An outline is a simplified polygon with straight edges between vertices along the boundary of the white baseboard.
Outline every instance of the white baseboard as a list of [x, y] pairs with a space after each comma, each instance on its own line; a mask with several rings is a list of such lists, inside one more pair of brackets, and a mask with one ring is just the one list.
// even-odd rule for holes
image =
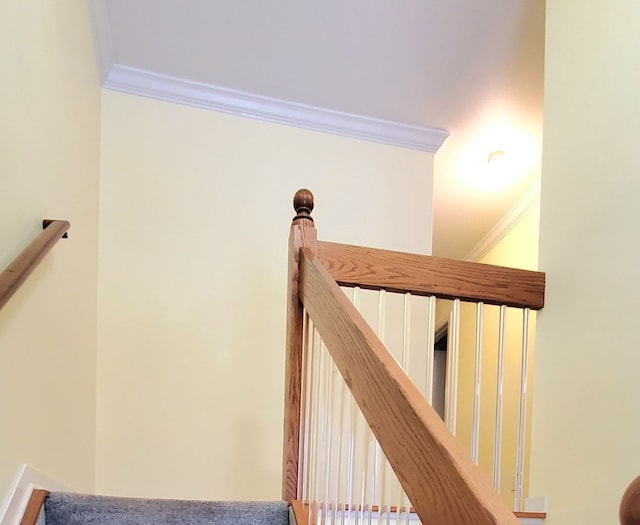
[[523, 525], [543, 525], [545, 521], [541, 518], [519, 518], [520, 523]]
[[63, 491], [68, 491], [68, 488], [40, 472], [25, 464], [23, 464], [19, 469], [14, 482], [11, 487], [0, 509], [0, 525], [19, 525], [29, 500], [34, 489], [39, 488], [50, 490]]
[[525, 499], [525, 503], [524, 507], [526, 512], [547, 512], [547, 496], [542, 496], [540, 497], [529, 497]]
[[[541, 497], [529, 497], [525, 499], [524, 508], [525, 512], [546, 513], [547, 511], [547, 499], [545, 495]], [[521, 525], [543, 525], [544, 520], [540, 518], [520, 518]]]

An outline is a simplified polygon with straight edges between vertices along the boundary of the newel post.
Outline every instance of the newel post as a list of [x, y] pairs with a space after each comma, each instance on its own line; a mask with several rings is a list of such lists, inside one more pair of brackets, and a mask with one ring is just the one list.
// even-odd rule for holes
[[621, 501], [619, 511], [619, 516], [621, 525], [640, 525], [640, 476], [639, 476], [633, 480], [626, 490]]
[[299, 254], [302, 246], [316, 252], [316, 232], [311, 213], [314, 205], [312, 192], [303, 188], [294, 195], [293, 204], [296, 213], [291, 226], [289, 241], [288, 270], [286, 349], [285, 380], [285, 407], [284, 414], [282, 496], [285, 501], [292, 501], [299, 498], [298, 489], [299, 449], [301, 425], [302, 374], [303, 352], [303, 309], [299, 297]]

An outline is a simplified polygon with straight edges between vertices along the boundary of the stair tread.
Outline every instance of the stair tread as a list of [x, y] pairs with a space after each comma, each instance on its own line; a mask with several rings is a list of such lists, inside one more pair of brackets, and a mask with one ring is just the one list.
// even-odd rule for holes
[[217, 525], [229, 524], [238, 525], [288, 525], [288, 504], [282, 501], [270, 502], [248, 501], [249, 502], [169, 500], [99, 496], [72, 493], [52, 492], [45, 502], [46, 525], [91, 525], [95, 524], [142, 525], [152, 524]]

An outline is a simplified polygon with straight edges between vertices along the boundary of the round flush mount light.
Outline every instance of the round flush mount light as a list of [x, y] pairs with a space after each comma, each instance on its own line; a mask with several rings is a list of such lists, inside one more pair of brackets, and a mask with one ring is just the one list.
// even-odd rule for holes
[[458, 165], [458, 176], [472, 186], [491, 192], [499, 191], [507, 187], [526, 174], [533, 165], [535, 157], [535, 149], [532, 142], [525, 134], [505, 125], [499, 125], [488, 129], [479, 139], [468, 147], [459, 158]]
[[505, 160], [506, 154], [503, 150], [496, 150], [488, 154], [487, 162], [488, 164], [493, 165], [502, 163]]
[[510, 180], [511, 172], [514, 168], [512, 165], [512, 159], [508, 156], [504, 150], [494, 150], [488, 154], [487, 158], [484, 176], [487, 180], [484, 182], [492, 187], [494, 186], [498, 188], [507, 181]]

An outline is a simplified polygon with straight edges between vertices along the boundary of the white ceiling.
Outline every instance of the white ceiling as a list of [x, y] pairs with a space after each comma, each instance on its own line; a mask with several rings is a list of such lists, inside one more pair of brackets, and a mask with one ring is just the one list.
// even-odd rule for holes
[[[434, 254], [462, 259], [539, 177], [543, 92], [544, 0], [470, 0], [464, 1], [426, 0], [214, 0], [90, 0], [103, 74], [107, 78], [113, 64], [277, 99], [424, 128], [444, 128], [452, 134], [435, 156]], [[491, 124], [506, 124], [530, 137], [537, 147], [537, 162], [527, 175], [511, 188], [491, 194], [470, 187], [457, 177], [456, 160]]]

